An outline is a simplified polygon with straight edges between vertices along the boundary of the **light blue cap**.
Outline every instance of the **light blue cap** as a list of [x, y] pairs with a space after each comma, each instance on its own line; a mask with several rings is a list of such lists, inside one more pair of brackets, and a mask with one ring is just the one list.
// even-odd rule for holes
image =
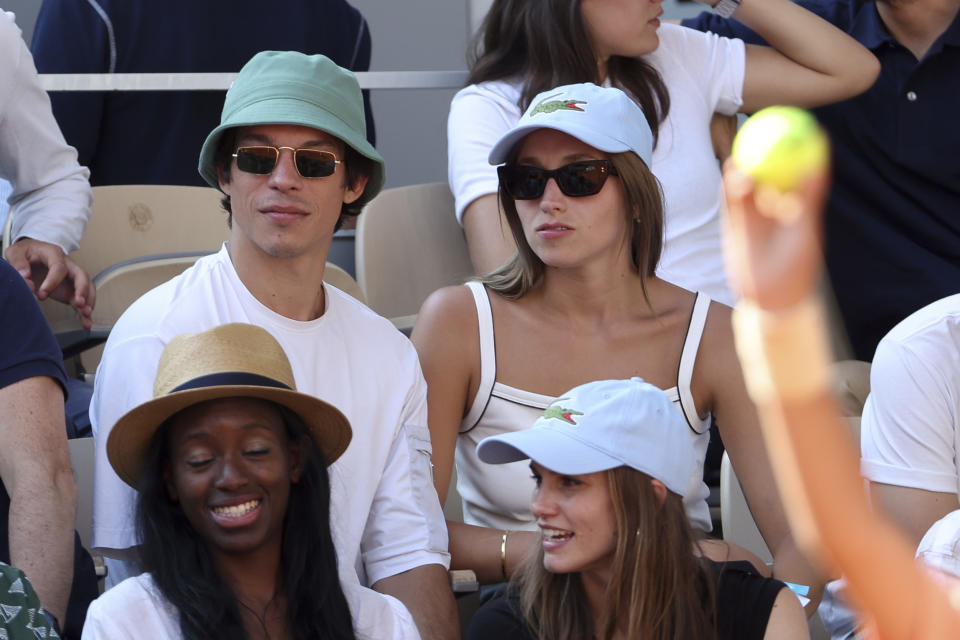
[[497, 165], [506, 162], [514, 146], [530, 133], [538, 129], [547, 128], [563, 132], [605, 153], [635, 152], [650, 168], [653, 154], [653, 135], [646, 118], [638, 104], [619, 89], [598, 86], [590, 82], [561, 86], [537, 95], [515, 126], [506, 133], [493, 147], [488, 158], [490, 164]]
[[683, 497], [687, 492], [696, 467], [695, 453], [687, 422], [662, 390], [636, 377], [629, 380], [596, 381], [573, 388], [553, 402], [531, 428], [486, 438], [480, 444], [476, 453], [482, 461], [493, 464], [509, 463], [529, 458], [555, 473], [575, 475], [591, 473], [627, 466], [660, 480], [672, 492]]

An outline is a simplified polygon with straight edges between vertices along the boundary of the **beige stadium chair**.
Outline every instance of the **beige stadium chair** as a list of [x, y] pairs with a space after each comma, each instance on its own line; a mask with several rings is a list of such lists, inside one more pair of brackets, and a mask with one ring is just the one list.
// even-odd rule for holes
[[[93, 278], [111, 266], [148, 255], [215, 252], [228, 235], [225, 212], [219, 206], [221, 193], [213, 188], [159, 185], [94, 186], [92, 216], [78, 248], [69, 255]], [[76, 314], [69, 306], [45, 300], [41, 307], [55, 333], [62, 334], [82, 330]]]
[[92, 533], [92, 507], [95, 449], [93, 438], [78, 438], [68, 440], [69, 450], [77, 493], [77, 505], [75, 523], [75, 527], [85, 548], [90, 549]]
[[333, 286], [350, 295], [361, 302], [366, 304], [364, 293], [356, 280], [345, 270], [339, 266], [331, 262], [327, 262], [324, 271], [324, 281], [328, 284]]
[[454, 215], [454, 200], [446, 182], [385, 189], [368, 205], [358, 219], [355, 254], [357, 279], [369, 306], [378, 313], [392, 320], [401, 329], [410, 330], [420, 307], [429, 294], [440, 287], [461, 283], [474, 274], [463, 232]]

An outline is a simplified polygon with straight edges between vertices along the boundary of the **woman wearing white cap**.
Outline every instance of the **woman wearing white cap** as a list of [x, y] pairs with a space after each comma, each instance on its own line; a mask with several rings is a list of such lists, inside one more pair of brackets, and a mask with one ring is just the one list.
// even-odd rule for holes
[[477, 450], [482, 461], [495, 464], [528, 460], [536, 485], [531, 506], [541, 532], [539, 548], [527, 558], [513, 579], [506, 596], [487, 603], [473, 618], [468, 640], [492, 638], [503, 640], [601, 640], [633, 638], [647, 640], [790, 640], [810, 637], [798, 599], [780, 582], [759, 576], [748, 563], [715, 563], [694, 557], [695, 541], [681, 503], [695, 460], [683, 419], [662, 391], [638, 378], [593, 382], [571, 389], [547, 409], [531, 428], [485, 439]]
[[379, 640], [383, 638], [418, 640], [420, 636], [408, 611], [398, 600], [359, 586], [351, 566], [340, 574], [330, 528], [330, 483], [327, 467], [345, 451], [353, 435], [348, 421], [337, 408], [315, 397], [297, 392], [290, 363], [278, 342], [263, 328], [234, 322], [200, 333], [179, 335], [169, 342], [160, 358], [153, 398], [126, 413], [111, 430], [107, 444], [109, 461], [121, 479], [137, 490], [138, 559], [145, 573], [123, 581], [90, 604], [82, 639], [205, 640], [211, 638], [237, 638]]
[[639, 103], [655, 136], [655, 150], [650, 167], [664, 187], [667, 225], [664, 255], [658, 269], [662, 278], [691, 290], [699, 290], [724, 303], [733, 303], [723, 268], [719, 221], [721, 181], [710, 129], [712, 114], [751, 113], [770, 104], [817, 106], [851, 97], [871, 87], [879, 71], [879, 64], [868, 50], [823, 19], [787, 0], [704, 0], [724, 15], [730, 14], [763, 37], [771, 47], [757, 46], [660, 22], [661, 0], [494, 0], [478, 35], [468, 85], [453, 98], [448, 121], [448, 178], [478, 275], [500, 266], [516, 249], [497, 208], [497, 177], [486, 164], [491, 145], [513, 126], [537, 94], [559, 85], [588, 82], [622, 88]]
[[[693, 528], [706, 532], [712, 527], [702, 475], [712, 415], [718, 424], [758, 524], [774, 556], [775, 576], [809, 586], [814, 581], [805, 562], [796, 554], [769, 474], [755, 413], [744, 387], [732, 341], [729, 308], [656, 277], [663, 236], [662, 203], [658, 184], [649, 169], [654, 137], [637, 104], [618, 89], [582, 84], [559, 87], [537, 96], [519, 122], [494, 145], [490, 160], [499, 166], [501, 203], [519, 251], [510, 262], [481, 281], [439, 290], [423, 305], [413, 335], [428, 385], [429, 423], [434, 450], [435, 484], [441, 497], [448, 495], [455, 448], [459, 489], [464, 505], [464, 524], [449, 523], [453, 568], [472, 568], [484, 584], [506, 579], [523, 550], [534, 544], [536, 526], [527, 499], [533, 486], [524, 464], [493, 468], [479, 462], [475, 448], [484, 437], [526, 428], [562, 391], [591, 380], [640, 376], [667, 391], [684, 420], [684, 436], [693, 443], [697, 463], [688, 478], [685, 507]], [[721, 560], [731, 551], [725, 546], [707, 547]]]

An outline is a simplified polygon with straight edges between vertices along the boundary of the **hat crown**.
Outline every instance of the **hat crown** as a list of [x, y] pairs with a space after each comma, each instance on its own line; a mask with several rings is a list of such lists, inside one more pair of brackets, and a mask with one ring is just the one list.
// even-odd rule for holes
[[286, 98], [307, 102], [326, 111], [340, 120], [348, 127], [365, 136], [366, 130], [361, 89], [354, 74], [338, 65], [322, 54], [308, 55], [292, 51], [264, 51], [258, 53], [241, 69], [226, 95], [221, 118], [222, 124], [231, 122], [236, 113], [258, 102]]
[[614, 153], [632, 151], [649, 167], [652, 161], [653, 135], [646, 117], [637, 103], [621, 89], [601, 86], [591, 83], [580, 83], [561, 86], [542, 92], [535, 96], [519, 120], [493, 147], [489, 155], [490, 164], [498, 164], [506, 161], [511, 151], [526, 135], [540, 128], [548, 128], [563, 132], [603, 152]]
[[686, 424], [673, 404], [662, 390], [638, 378], [628, 380], [612, 380], [591, 382], [574, 388], [548, 406], [534, 424], [533, 428], [564, 432], [575, 439], [622, 461], [624, 465], [637, 467], [645, 464], [650, 455], [649, 444], [659, 441], [664, 447], [668, 446], [683, 460], [694, 457], [692, 446], [686, 434]]
[[292, 369], [288, 359], [282, 348], [272, 335], [263, 328], [243, 323], [230, 323], [202, 333], [184, 334], [174, 337], [167, 345], [160, 359], [154, 386], [154, 397], [158, 398], [169, 394], [198, 379], [217, 374], [245, 374], [273, 380], [292, 390], [296, 390]]

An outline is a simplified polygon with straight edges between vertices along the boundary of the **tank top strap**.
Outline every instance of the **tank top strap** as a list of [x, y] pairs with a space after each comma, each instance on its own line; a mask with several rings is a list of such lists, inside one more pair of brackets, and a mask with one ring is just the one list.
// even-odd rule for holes
[[461, 423], [459, 433], [466, 433], [476, 426], [482, 417], [491, 396], [496, 377], [496, 355], [493, 319], [489, 296], [485, 287], [481, 282], [471, 281], [465, 284], [472, 293], [477, 311], [480, 354], [480, 382], [470, 410]]
[[682, 411], [690, 427], [697, 433], [703, 433], [705, 428], [709, 428], [709, 418], [705, 421], [700, 419], [695, 404], [691, 388], [692, 375], [711, 300], [707, 294], [697, 292], [678, 368], [677, 387]]

